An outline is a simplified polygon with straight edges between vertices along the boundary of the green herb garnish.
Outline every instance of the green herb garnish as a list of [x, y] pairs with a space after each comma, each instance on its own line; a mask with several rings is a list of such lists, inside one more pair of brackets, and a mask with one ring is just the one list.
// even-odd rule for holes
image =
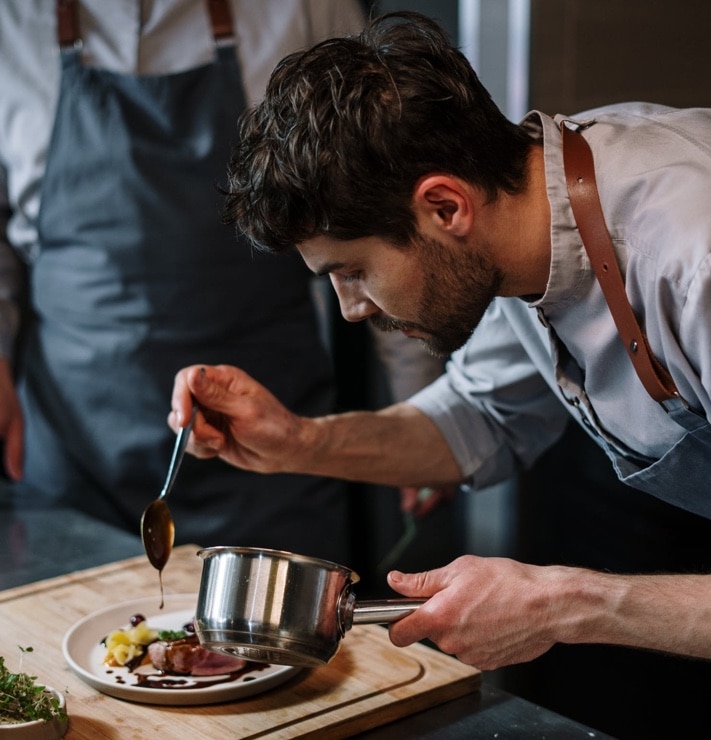
[[162, 641], [169, 641], [183, 639], [187, 637], [187, 632], [183, 630], [159, 630], [158, 635], [158, 639]]
[[[45, 686], [36, 683], [36, 676], [31, 676], [23, 672], [13, 673], [6, 668], [4, 658], [0, 656], [0, 724], [11, 724], [41, 720], [49, 721], [55, 718], [62, 719], [66, 718], [66, 713], [60, 706], [58, 699], [51, 694], [45, 691]], [[21, 653], [32, 652], [32, 648], [24, 648], [20, 647]]]

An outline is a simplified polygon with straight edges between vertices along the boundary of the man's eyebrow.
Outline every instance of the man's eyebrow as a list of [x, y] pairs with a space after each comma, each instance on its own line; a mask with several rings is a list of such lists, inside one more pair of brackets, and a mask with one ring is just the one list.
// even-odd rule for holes
[[342, 269], [347, 265], [343, 262], [330, 262], [322, 266], [315, 273], [316, 276], [324, 276], [328, 274], [337, 270]]

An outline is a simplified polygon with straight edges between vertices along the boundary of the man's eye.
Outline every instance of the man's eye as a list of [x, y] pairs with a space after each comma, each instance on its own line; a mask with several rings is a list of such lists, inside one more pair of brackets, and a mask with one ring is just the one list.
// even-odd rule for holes
[[360, 270], [355, 272], [346, 274], [339, 276], [342, 282], [348, 283], [356, 281], [360, 279], [361, 275]]

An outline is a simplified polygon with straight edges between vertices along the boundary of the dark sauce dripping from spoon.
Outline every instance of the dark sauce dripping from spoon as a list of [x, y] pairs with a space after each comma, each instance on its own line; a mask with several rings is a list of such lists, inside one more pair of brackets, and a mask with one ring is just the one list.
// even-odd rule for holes
[[141, 534], [143, 543], [148, 559], [152, 566], [158, 570], [161, 597], [160, 610], [164, 605], [164, 598], [162, 578], [162, 573], [171, 553], [174, 540], [175, 529], [173, 519], [165, 499], [171, 490], [184, 454], [190, 432], [193, 425], [198, 405], [193, 405], [190, 421], [186, 427], [181, 428], [177, 436], [165, 484], [158, 498], [149, 504], [144, 511], [141, 520]]
[[162, 578], [162, 572], [169, 558], [174, 540], [174, 523], [168, 506], [163, 498], [158, 498], [147, 507], [143, 514], [141, 524], [141, 530], [144, 547], [149, 561], [153, 567], [158, 570], [161, 597], [160, 610], [164, 605], [164, 596]]

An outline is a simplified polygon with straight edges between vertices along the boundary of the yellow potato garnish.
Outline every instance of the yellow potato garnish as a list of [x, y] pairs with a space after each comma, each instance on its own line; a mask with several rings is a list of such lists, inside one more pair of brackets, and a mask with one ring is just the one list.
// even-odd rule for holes
[[149, 628], [144, 620], [128, 630], [115, 630], [106, 637], [105, 644], [107, 652], [103, 663], [112, 666], [123, 666], [138, 657], [144, 654], [146, 646], [158, 639], [158, 631]]

